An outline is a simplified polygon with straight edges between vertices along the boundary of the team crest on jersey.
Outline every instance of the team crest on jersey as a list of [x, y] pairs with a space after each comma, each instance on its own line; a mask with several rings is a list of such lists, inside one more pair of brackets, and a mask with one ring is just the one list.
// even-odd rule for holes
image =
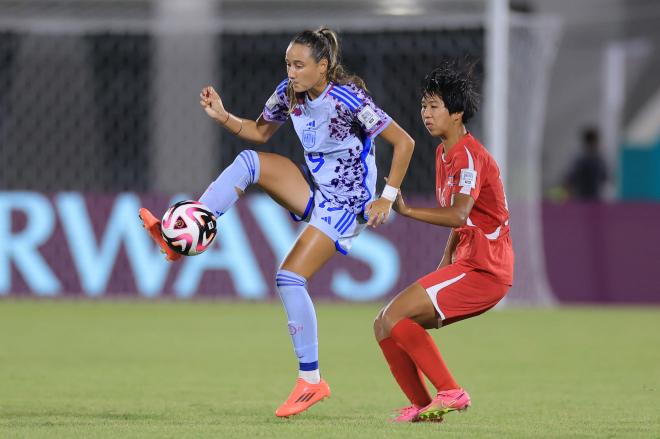
[[314, 119], [308, 123], [303, 131], [302, 142], [305, 149], [310, 149], [314, 147], [316, 139], [316, 125]]

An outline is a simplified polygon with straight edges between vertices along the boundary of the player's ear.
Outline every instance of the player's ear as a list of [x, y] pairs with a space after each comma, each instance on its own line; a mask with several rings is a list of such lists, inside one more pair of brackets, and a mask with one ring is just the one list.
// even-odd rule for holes
[[328, 70], [328, 61], [326, 58], [322, 58], [319, 62], [318, 64], [318, 68], [319, 68], [321, 74], [327, 74]]
[[462, 122], [464, 112], [462, 111], [460, 112], [456, 112], [452, 114], [451, 115], [453, 121], [458, 122]]

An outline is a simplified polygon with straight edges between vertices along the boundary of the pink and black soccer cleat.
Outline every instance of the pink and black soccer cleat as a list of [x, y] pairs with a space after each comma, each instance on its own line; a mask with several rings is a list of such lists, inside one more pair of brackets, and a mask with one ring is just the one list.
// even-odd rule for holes
[[395, 423], [416, 422], [420, 411], [424, 408], [413, 405], [396, 409], [391, 422]]
[[171, 262], [175, 262], [183, 256], [171, 249], [161, 235], [161, 225], [159, 220], [146, 208], [139, 208], [139, 216], [143, 223], [143, 226], [147, 231], [152, 239], [159, 247], [162, 253], [164, 253], [167, 260]]
[[467, 410], [471, 403], [470, 395], [464, 389], [451, 389], [453, 390], [440, 391], [433, 399], [429, 405], [425, 407], [418, 413], [418, 421], [441, 421], [444, 415], [452, 411], [462, 411]]

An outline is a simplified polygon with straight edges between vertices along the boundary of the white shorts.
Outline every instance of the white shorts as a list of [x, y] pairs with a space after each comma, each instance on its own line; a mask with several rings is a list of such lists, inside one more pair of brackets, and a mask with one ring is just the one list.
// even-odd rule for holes
[[320, 230], [329, 237], [335, 244], [336, 250], [345, 255], [350, 251], [353, 241], [366, 226], [366, 221], [363, 214], [354, 214], [340, 207], [333, 207], [330, 202], [326, 200], [318, 189], [309, 195], [311, 196], [302, 218], [291, 212], [290, 213], [295, 222], [304, 221]]

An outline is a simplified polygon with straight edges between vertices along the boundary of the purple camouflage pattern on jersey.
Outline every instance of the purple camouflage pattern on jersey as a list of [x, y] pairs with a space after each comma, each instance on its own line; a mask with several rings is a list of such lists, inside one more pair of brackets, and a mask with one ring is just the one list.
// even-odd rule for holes
[[[362, 89], [351, 83], [338, 86], [346, 90], [359, 99], [361, 105], [355, 110], [350, 108], [343, 102], [335, 96], [330, 96], [335, 102], [336, 117], [332, 117], [329, 122], [329, 136], [335, 140], [344, 141], [351, 135], [362, 140], [362, 145], [357, 148], [348, 148], [347, 153], [349, 157], [344, 157], [337, 160], [338, 164], [335, 169], [336, 177], [331, 182], [336, 189], [338, 194], [351, 193], [357, 194], [334, 201], [341, 205], [348, 205], [351, 211], [360, 211], [364, 202], [369, 199], [371, 194], [363, 184], [364, 177], [367, 171], [362, 155], [365, 147], [373, 149], [373, 142], [372, 138], [379, 134], [389, 123], [391, 119], [385, 112], [374, 104], [372, 98]], [[378, 117], [379, 122], [368, 129], [360, 121], [356, 115], [368, 105]]]
[[[367, 92], [353, 84], [335, 84], [326, 92], [326, 99], [332, 99], [334, 111], [327, 123], [328, 136], [330, 140], [345, 144], [335, 151], [323, 151], [327, 159], [331, 155], [335, 156], [334, 175], [329, 181], [325, 180], [325, 186], [316, 182], [321, 188], [324, 196], [331, 205], [345, 208], [355, 214], [359, 214], [373, 195], [364, 181], [368, 173], [367, 160], [373, 163], [373, 157], [368, 156], [373, 153], [373, 139], [389, 125], [391, 119], [383, 110], [376, 106]], [[263, 115], [266, 120], [284, 122], [292, 116], [301, 116], [305, 100], [301, 99], [290, 113], [287, 92], [288, 80], [284, 79], [264, 106]], [[366, 118], [358, 116], [363, 111], [371, 116], [370, 122], [365, 122]], [[351, 142], [350, 138], [358, 139], [359, 143], [355, 141]], [[316, 181], [317, 175], [312, 175]]]

